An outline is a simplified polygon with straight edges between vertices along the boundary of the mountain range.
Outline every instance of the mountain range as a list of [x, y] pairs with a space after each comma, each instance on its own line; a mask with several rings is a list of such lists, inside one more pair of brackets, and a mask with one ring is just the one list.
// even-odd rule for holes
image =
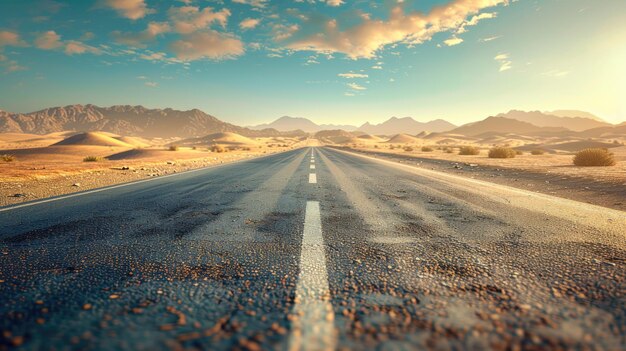
[[440, 119], [427, 122], [419, 122], [410, 117], [399, 118], [393, 117], [382, 123], [374, 125], [367, 122], [359, 127], [352, 125], [317, 124], [306, 118], [284, 116], [270, 123], [249, 127], [256, 130], [267, 128], [271, 128], [280, 131], [284, 131], [301, 130], [310, 133], [314, 133], [325, 130], [332, 130], [359, 131], [374, 135], [390, 135], [402, 133], [417, 134], [424, 131], [439, 132], [444, 132], [455, 128], [456, 126], [446, 121]]
[[300, 117], [283, 116], [272, 122], [249, 127], [250, 129], [257, 130], [261, 130], [269, 128], [284, 132], [297, 130], [301, 130], [308, 133], [315, 133], [324, 130], [335, 130], [339, 129], [349, 131], [353, 131], [357, 129], [357, 126], [347, 125], [343, 125], [323, 124], [319, 125], [306, 118]]
[[[563, 110], [551, 112], [530, 111], [528, 112], [516, 110], [511, 110], [510, 112], [497, 115], [497, 117], [503, 117], [529, 123], [539, 127], [564, 127], [573, 131], [582, 131], [594, 128], [611, 126], [609, 124], [590, 114], [582, 111], [573, 111]], [[577, 117], [576, 114], [582, 115]]]
[[0, 133], [5, 132], [43, 134], [70, 130], [77, 131], [101, 131], [130, 136], [139, 136], [147, 138], [162, 137], [160, 138], [176, 137], [191, 138], [219, 132], [232, 132], [248, 136], [277, 136], [283, 134], [275, 130], [253, 130], [224, 122], [197, 109], [182, 111], [170, 109], [149, 109], [142, 106], [136, 106], [120, 105], [108, 107], [103, 107], [87, 104], [48, 108], [43, 110], [25, 114], [12, 114], [4, 111], [0, 112]]
[[449, 122], [439, 119], [428, 122], [419, 122], [410, 117], [399, 118], [393, 117], [380, 124], [365, 123], [360, 126], [317, 124], [306, 118], [284, 116], [271, 123], [247, 128], [228, 123], [197, 109], [182, 111], [169, 108], [163, 109], [149, 109], [142, 106], [119, 105], [108, 107], [101, 107], [88, 104], [48, 108], [43, 110], [25, 114], [8, 112], [0, 110], [0, 133], [20, 133], [43, 134], [66, 131], [76, 131], [80, 132], [101, 131], [128, 136], [137, 136], [147, 138], [196, 138], [215, 133], [230, 132], [250, 137], [267, 136], [302, 136], [327, 130], [342, 130], [354, 133], [358, 132], [373, 135], [422, 134], [426, 132], [459, 134], [473, 137], [487, 133], [539, 135], [570, 135], [594, 137], [626, 134], [626, 124], [616, 126], [605, 122], [593, 115], [583, 111], [563, 110], [548, 112], [514, 110], [457, 127]]

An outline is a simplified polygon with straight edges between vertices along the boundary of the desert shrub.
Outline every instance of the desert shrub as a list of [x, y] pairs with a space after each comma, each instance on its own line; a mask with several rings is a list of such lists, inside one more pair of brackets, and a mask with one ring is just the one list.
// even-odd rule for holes
[[197, 150], [197, 148], [198, 147], [194, 146], [193, 145], [192, 150]]
[[481, 152], [480, 151], [477, 147], [473, 146], [461, 146], [459, 150], [459, 155], [477, 155]]
[[426, 152], [432, 152], [433, 150], [433, 148], [432, 147], [424, 146], [421, 149], [421, 151]]
[[579, 151], [575, 156], [573, 160], [574, 165], [579, 166], [614, 166], [616, 162], [613, 154], [606, 149], [602, 148], [590, 148]]
[[15, 160], [15, 156], [14, 155], [6, 154], [2, 154], [4, 155], [0, 155], [0, 159], [5, 162], [11, 162]]
[[515, 150], [515, 154], [518, 155], [523, 155], [524, 154], [523, 151], [519, 150]]
[[98, 162], [104, 160], [100, 157], [94, 156], [88, 156], [83, 159], [83, 162]]
[[178, 151], [179, 149], [179, 147], [175, 145], [171, 145], [170, 147], [169, 145], [169, 151]]
[[546, 152], [543, 150], [539, 149], [535, 149], [530, 151], [531, 155], [542, 155]]
[[221, 153], [226, 151], [226, 149], [220, 145], [213, 145], [210, 147], [210, 151], [212, 152]]
[[389, 149], [393, 150], [394, 148], [395, 150], [395, 146], [393, 145], [389, 145]]
[[402, 149], [407, 152], [411, 152], [414, 151], [413, 147], [409, 146], [406, 146]]
[[378, 146], [379, 145], [374, 145], [374, 149], [375, 147], [377, 150]]
[[444, 152], [450, 154], [454, 152], [454, 149], [453, 148], [449, 148], [447, 147], [443, 149]]
[[251, 148], [249, 147], [243, 147], [242, 150], [245, 151], [251, 151]]
[[517, 155], [516, 154], [515, 150], [512, 149], [507, 147], [495, 147], [491, 149], [490, 148], [488, 155], [489, 158], [513, 158]]
[[287, 144], [283, 144], [280, 146], [284, 147], [288, 147], [288, 145]]

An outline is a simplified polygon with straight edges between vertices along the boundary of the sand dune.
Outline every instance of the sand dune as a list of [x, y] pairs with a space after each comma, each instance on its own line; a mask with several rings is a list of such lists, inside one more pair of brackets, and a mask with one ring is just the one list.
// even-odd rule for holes
[[87, 132], [74, 135], [59, 142], [53, 145], [54, 146], [88, 145], [93, 146], [111, 146], [133, 148], [134, 146], [123, 141], [115, 138], [104, 133], [94, 132]]
[[72, 132], [57, 132], [44, 135], [31, 134], [25, 133], [0, 133], [0, 149], [13, 149], [36, 148], [49, 146], [62, 140], [72, 134]]
[[142, 138], [138, 137], [132, 137], [123, 136], [119, 137], [114, 138], [125, 143], [131, 145], [135, 147], [143, 148], [151, 146], [151, 144], [146, 140]]
[[360, 141], [381, 142], [385, 139], [383, 139], [381, 138], [373, 135], [367, 134], [363, 134], [357, 137]]
[[183, 145], [211, 145], [215, 144], [224, 145], [252, 146], [258, 144], [258, 142], [254, 140], [244, 136], [235, 133], [229, 132], [221, 132], [212, 134], [199, 138], [186, 139], [176, 144]]
[[388, 140], [387, 143], [405, 144], [418, 143], [421, 141], [417, 138], [406, 134], [397, 134]]
[[552, 144], [545, 145], [546, 148], [552, 149], [572, 152], [576, 152], [588, 148], [614, 148], [622, 145], [619, 145], [596, 141], [584, 140], [579, 141], [565, 142], [564, 143]]
[[107, 156], [106, 158], [110, 160], [136, 160], [134, 159], [153, 160], [179, 159], [196, 158], [206, 156], [206, 152], [199, 151], [188, 149], [184, 149], [176, 151], [171, 151], [164, 149], [134, 149], [124, 151]]

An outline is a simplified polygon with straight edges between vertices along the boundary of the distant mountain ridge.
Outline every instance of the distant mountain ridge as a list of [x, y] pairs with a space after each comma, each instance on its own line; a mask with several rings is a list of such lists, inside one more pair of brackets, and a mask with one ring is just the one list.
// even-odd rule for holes
[[601, 122], [605, 122], [604, 120], [597, 116], [591, 113], [585, 111], [575, 110], [556, 110], [552, 111], [544, 111], [543, 113], [545, 114], [552, 115], [560, 117], [568, 117], [575, 118], [573, 117], [585, 118], [595, 120]]
[[469, 136], [478, 136], [482, 134], [494, 132], [501, 133], [530, 134], [544, 132], [558, 132], [567, 131], [567, 128], [557, 127], [539, 127], [530, 123], [509, 118], [492, 116], [481, 121], [470, 123], [454, 129], [449, 132], [453, 134], [459, 134]]
[[280, 135], [281, 133], [275, 130], [255, 131], [222, 121], [197, 109], [182, 111], [169, 108], [163, 109], [150, 109], [140, 106], [119, 105], [108, 107], [100, 107], [92, 104], [82, 105], [78, 104], [61, 107], [54, 107], [30, 113], [22, 114], [0, 113], [0, 133], [5, 132], [44, 134], [69, 130], [80, 131], [103, 131], [122, 135], [148, 137], [181, 137], [185, 138], [198, 137], [217, 132], [232, 132], [248, 136], [265, 135]]
[[300, 117], [283, 116], [272, 122], [249, 127], [251, 129], [258, 130], [270, 128], [285, 132], [296, 130], [301, 130], [308, 133], [315, 133], [324, 130], [335, 130], [340, 129], [348, 131], [353, 131], [357, 129], [357, 127], [352, 125], [343, 125], [323, 124], [319, 125], [306, 118]]
[[267, 128], [272, 128], [281, 131], [288, 131], [298, 129], [311, 133], [314, 133], [325, 130], [330, 130], [359, 131], [374, 135], [392, 135], [401, 133], [416, 134], [424, 131], [439, 132], [447, 131], [456, 127], [456, 126], [446, 121], [440, 119], [427, 122], [419, 122], [410, 117], [399, 118], [393, 117], [382, 123], [374, 125], [367, 122], [359, 127], [350, 125], [317, 124], [306, 118], [284, 116], [270, 123], [258, 125], [250, 128], [254, 129]]
[[[538, 111], [527, 111], [512, 110], [508, 112], [499, 114], [495, 117], [503, 117], [529, 123], [539, 127], [563, 127], [578, 132], [594, 128], [611, 126], [610, 124], [600, 120], [599, 118], [589, 113], [581, 111], [565, 110], [555, 111], [563, 116], [558, 116], [553, 114], [545, 113]], [[578, 114], [583, 116], [574, 116]]]
[[392, 135], [404, 133], [405, 134], [418, 134], [425, 131], [434, 132], [445, 132], [454, 129], [456, 125], [441, 119], [439, 119], [427, 122], [419, 122], [410, 117], [405, 117], [401, 118], [393, 117], [382, 123], [375, 125], [373, 125], [368, 122], [359, 127], [359, 130], [374, 135]]

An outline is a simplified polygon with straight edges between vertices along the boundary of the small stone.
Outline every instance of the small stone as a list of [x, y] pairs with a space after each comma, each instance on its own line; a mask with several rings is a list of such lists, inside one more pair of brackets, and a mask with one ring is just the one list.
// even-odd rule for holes
[[79, 183], [75, 183], [71, 185], [74, 187], [79, 187], [82, 185]]

